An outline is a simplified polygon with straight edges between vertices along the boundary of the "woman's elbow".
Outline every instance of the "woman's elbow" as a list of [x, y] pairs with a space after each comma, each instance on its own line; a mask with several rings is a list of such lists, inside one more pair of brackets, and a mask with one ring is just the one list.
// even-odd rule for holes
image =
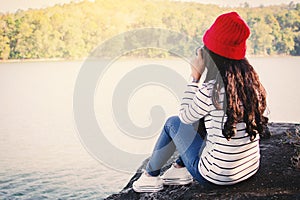
[[182, 123], [186, 124], [190, 124], [192, 122], [187, 121], [187, 119], [183, 116], [185, 115], [184, 112], [180, 112], [179, 114], [179, 118]]

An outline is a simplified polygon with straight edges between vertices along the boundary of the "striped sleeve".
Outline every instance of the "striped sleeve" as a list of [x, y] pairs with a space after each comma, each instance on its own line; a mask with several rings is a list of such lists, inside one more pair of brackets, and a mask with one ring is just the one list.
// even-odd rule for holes
[[207, 85], [203, 84], [200, 89], [197, 83], [191, 83], [187, 85], [187, 88], [185, 92], [182, 99], [181, 106], [179, 113], [179, 117], [182, 122], [186, 124], [190, 124], [195, 122], [201, 118], [207, 115], [209, 111], [209, 106], [211, 106], [211, 99]]

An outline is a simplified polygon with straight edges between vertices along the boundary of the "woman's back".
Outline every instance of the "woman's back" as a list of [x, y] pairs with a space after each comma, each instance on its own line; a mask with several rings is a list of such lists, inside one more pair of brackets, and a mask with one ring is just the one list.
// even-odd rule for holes
[[[200, 88], [192, 84], [189, 85], [188, 90], [184, 93], [187, 95], [195, 96], [193, 99], [188, 97], [184, 98], [179, 116], [182, 121], [187, 124], [193, 123], [198, 119], [204, 117], [204, 121], [207, 133], [205, 142], [202, 147], [204, 147], [200, 153], [199, 170], [202, 176], [213, 183], [221, 185], [230, 185], [244, 180], [256, 173], [258, 169], [260, 156], [259, 149], [259, 135], [252, 142], [246, 130], [246, 123], [240, 122], [236, 124], [236, 134], [228, 140], [223, 134], [222, 130], [225, 122], [227, 121], [227, 117], [223, 110], [217, 109], [214, 104], [212, 98], [212, 91], [216, 80], [212, 80], [207, 83], [202, 84]], [[223, 99], [224, 91], [224, 87], [220, 93], [220, 99]], [[224, 102], [220, 102], [222, 106]]]

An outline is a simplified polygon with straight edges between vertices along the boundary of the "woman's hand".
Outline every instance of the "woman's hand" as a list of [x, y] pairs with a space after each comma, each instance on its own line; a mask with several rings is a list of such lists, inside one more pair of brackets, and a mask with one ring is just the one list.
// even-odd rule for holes
[[191, 62], [191, 75], [195, 80], [199, 80], [205, 68], [204, 66], [204, 62], [203, 60], [201, 51], [203, 51], [202, 47], [197, 49], [197, 54], [196, 54], [197, 56], [192, 59]]

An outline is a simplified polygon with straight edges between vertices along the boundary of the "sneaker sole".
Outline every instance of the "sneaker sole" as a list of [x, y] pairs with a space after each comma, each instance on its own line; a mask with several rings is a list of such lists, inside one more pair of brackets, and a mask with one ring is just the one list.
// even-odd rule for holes
[[173, 178], [175, 179], [163, 179], [163, 184], [166, 185], [185, 185], [189, 184], [193, 182], [193, 178], [182, 179], [176, 178], [178, 179]]
[[134, 184], [133, 186], [133, 190], [136, 192], [142, 193], [143, 192], [157, 192], [163, 189], [163, 185], [159, 187], [143, 186], [145, 187], [136, 187]]

